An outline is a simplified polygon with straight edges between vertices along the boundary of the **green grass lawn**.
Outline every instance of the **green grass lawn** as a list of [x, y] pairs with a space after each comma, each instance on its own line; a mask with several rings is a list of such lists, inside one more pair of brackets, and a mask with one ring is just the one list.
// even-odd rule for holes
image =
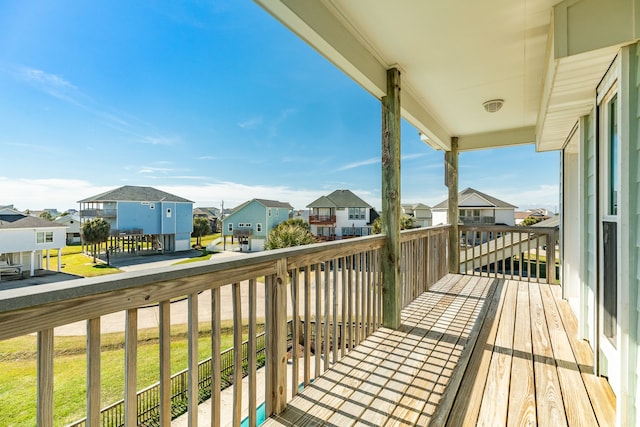
[[[3, 402], [0, 414], [0, 426], [19, 426], [36, 425], [35, 413], [36, 391], [36, 368], [37, 348], [35, 336], [25, 336], [0, 342], [0, 402]], [[83, 335], [72, 337], [54, 337], [54, 347], [56, 356], [54, 360], [54, 426], [64, 426], [85, 416], [86, 401], [86, 339]], [[124, 334], [120, 333], [102, 334], [101, 371], [102, 393], [101, 408], [124, 398]], [[157, 329], [139, 330], [137, 389], [140, 390], [159, 381], [159, 346]], [[187, 367], [187, 325], [173, 325], [171, 333], [171, 372], [175, 373]], [[205, 322], [200, 325], [199, 352], [199, 361], [211, 356], [210, 323]], [[233, 335], [231, 327], [225, 326], [222, 333], [221, 349], [233, 347]], [[243, 340], [247, 337], [246, 327], [243, 333]]]
[[[81, 245], [74, 245], [72, 246], [67, 246], [62, 249], [61, 261], [62, 265], [61, 271], [66, 273], [73, 274], [85, 277], [91, 277], [122, 272], [114, 266], [109, 266], [98, 260], [95, 264], [92, 257], [81, 253]], [[50, 270], [56, 271], [58, 267], [58, 251], [54, 249], [50, 251]], [[43, 265], [46, 265], [46, 256], [44, 256]]]
[[[101, 261], [94, 263], [92, 257], [82, 253], [80, 245], [65, 246], [62, 250], [61, 262], [62, 266], [61, 271], [66, 273], [73, 274], [85, 277], [91, 277], [122, 272], [118, 268], [107, 265]], [[57, 270], [58, 266], [58, 251], [54, 249], [50, 251], [50, 270]], [[201, 237], [201, 246], [204, 247], [220, 236], [220, 232]], [[181, 262], [182, 263], [194, 262], [208, 260], [211, 256], [212, 252], [203, 251], [203, 255]], [[195, 245], [196, 239], [191, 237], [191, 244]], [[43, 263], [46, 263], [46, 256], [44, 256]]]

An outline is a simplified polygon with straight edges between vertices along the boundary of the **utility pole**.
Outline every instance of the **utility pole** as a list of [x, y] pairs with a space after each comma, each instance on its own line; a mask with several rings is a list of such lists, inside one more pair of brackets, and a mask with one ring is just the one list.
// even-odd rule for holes
[[221, 204], [220, 221], [221, 233], [223, 240], [223, 250], [227, 251], [226, 250], [226, 237], [224, 233], [223, 221], [224, 217], [224, 200], [222, 200]]

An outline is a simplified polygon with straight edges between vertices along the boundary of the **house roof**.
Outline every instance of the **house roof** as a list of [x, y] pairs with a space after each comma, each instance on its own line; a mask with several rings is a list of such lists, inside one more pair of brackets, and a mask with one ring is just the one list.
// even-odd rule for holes
[[280, 208], [293, 209], [293, 206], [289, 205], [291, 204], [287, 202], [282, 202], [273, 200], [263, 199], [259, 199], [255, 198], [257, 199], [252, 199], [254, 200], [266, 207], [276, 208]]
[[260, 204], [266, 208], [284, 208], [288, 210], [293, 210], [294, 208], [287, 202], [283, 202], [265, 199], [260, 199], [254, 198], [243, 203], [234, 208], [230, 214], [226, 215], [223, 221], [226, 221], [234, 215], [242, 210], [246, 206], [255, 201]]
[[197, 207], [193, 209], [193, 215], [196, 216], [200, 216], [217, 217], [219, 210], [218, 208], [210, 207]]
[[411, 210], [420, 209], [431, 209], [429, 206], [422, 203], [417, 203], [413, 204], [402, 204], [402, 207], [405, 209], [413, 209]]
[[60, 224], [40, 218], [26, 215], [16, 211], [13, 213], [6, 213], [0, 214], [0, 229], [9, 229], [32, 228], [48, 228], [67, 227], [64, 225]]
[[[386, 70], [394, 66], [401, 71], [402, 97], [401, 115], [424, 136], [423, 141], [435, 148], [449, 150], [452, 136], [457, 136], [460, 151], [491, 147], [536, 143], [539, 151], [561, 149], [579, 117], [592, 109], [595, 89], [621, 46], [636, 40], [634, 14], [635, 1], [616, 2], [616, 8], [606, 1], [582, 1], [578, 7], [568, 0], [530, 0], [523, 2], [510, 2], [505, 0], [392, 1], [343, 0], [317, 1], [255, 0], [258, 4], [376, 98], [381, 99], [386, 93]], [[498, 112], [488, 114], [482, 104], [493, 99], [504, 99], [504, 105]]]
[[192, 201], [151, 187], [139, 186], [123, 186], [110, 191], [78, 201], [79, 203], [98, 202], [131, 201], [141, 201], [158, 202], [165, 201], [170, 202], [193, 203]]
[[371, 208], [372, 206], [350, 191], [351, 190], [337, 190], [326, 196], [322, 196], [306, 206], [309, 208], [324, 208], [322, 207], [337, 208], [362, 207]]
[[[459, 207], [490, 207], [510, 209], [515, 209], [515, 206], [492, 196], [469, 187], [458, 193], [459, 201], [458, 203]], [[468, 200], [475, 195], [487, 201], [488, 205], [465, 204], [465, 200]], [[446, 199], [432, 207], [434, 209], [448, 209], [448, 200]]]

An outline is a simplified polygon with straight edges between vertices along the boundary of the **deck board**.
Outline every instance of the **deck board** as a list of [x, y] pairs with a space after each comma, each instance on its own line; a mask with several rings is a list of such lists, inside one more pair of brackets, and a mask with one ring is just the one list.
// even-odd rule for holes
[[289, 403], [284, 412], [267, 420], [266, 426], [294, 426], [314, 425], [347, 426], [484, 425], [607, 425], [615, 416], [615, 398], [604, 380], [593, 376], [588, 344], [577, 339], [577, 325], [571, 311], [554, 294], [554, 286], [475, 276], [448, 275], [403, 310], [401, 328], [395, 331], [383, 327], [361, 343]]

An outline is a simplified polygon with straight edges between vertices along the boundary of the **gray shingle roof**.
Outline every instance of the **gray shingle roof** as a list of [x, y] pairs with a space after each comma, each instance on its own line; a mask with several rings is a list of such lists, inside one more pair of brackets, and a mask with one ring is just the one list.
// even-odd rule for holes
[[373, 207], [349, 190], [336, 190], [329, 195], [320, 197], [313, 202], [306, 206], [309, 208], [332, 207], [348, 208], [351, 207], [368, 208]]
[[28, 215], [14, 214], [8, 214], [6, 215], [0, 215], [0, 229], [9, 229], [32, 228], [48, 228], [67, 227], [64, 225], [60, 224], [40, 218], [34, 217]]
[[[458, 193], [459, 201], [459, 206], [470, 207], [477, 207], [470, 205], [463, 205], [463, 199], [471, 195], [475, 194], [483, 198], [488, 202], [495, 207], [500, 208], [515, 208], [517, 207], [494, 197], [481, 192], [470, 187], [469, 187]], [[448, 200], [446, 199], [432, 207], [434, 209], [448, 209]]]
[[151, 187], [137, 186], [123, 186], [116, 189], [108, 191], [104, 193], [84, 199], [79, 201], [79, 203], [98, 202], [131, 201], [141, 201], [158, 202], [162, 201], [173, 202], [194, 203], [192, 201]]
[[263, 199], [259, 199], [255, 198], [257, 199], [252, 199], [254, 200], [266, 207], [277, 208], [282, 208], [293, 209], [293, 205], [292, 207], [288, 202], [282, 202], [273, 200]]

